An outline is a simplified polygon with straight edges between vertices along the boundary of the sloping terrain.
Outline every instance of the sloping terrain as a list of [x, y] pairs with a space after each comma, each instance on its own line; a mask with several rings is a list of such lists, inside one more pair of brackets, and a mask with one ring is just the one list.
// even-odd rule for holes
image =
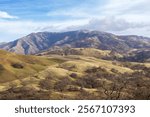
[[94, 57], [98, 58], [102, 58], [107, 56], [111, 56], [110, 53], [111, 55], [111, 51], [109, 50], [101, 50], [93, 48], [72, 48], [65, 46], [67, 47], [60, 47], [56, 46], [58, 47], [55, 46], [54, 48], [51, 48], [47, 50], [37, 54], [35, 54], [39, 56], [48, 55], [63, 55], [61, 56], [66, 55], [81, 55]]
[[[41, 53], [40, 56], [31, 56], [17, 55], [13, 53], [10, 53], [3, 51], [0, 52], [1, 54], [0, 59], [3, 61], [0, 61], [1, 67], [1, 72], [0, 95], [0, 99], [150, 99], [150, 92], [148, 87], [150, 86], [150, 63], [123, 62], [100, 59], [94, 55], [90, 56], [87, 52], [91, 53], [99, 52], [103, 56], [107, 55], [110, 51], [101, 51], [94, 49], [84, 48], [75, 48], [76, 51], [81, 51], [79, 56], [79, 54], [73, 55], [67, 55], [51, 54], [48, 52]], [[2, 76], [6, 74], [8, 76]]]
[[75, 48], [95, 48], [103, 50], [115, 50], [116, 52], [123, 53], [130, 51], [128, 50], [137, 49], [141, 49], [150, 48], [150, 39], [146, 37], [136, 36], [119, 36], [112, 34], [104, 32], [96, 31], [90, 31], [81, 30], [77, 31], [63, 32], [58, 33], [46, 32], [33, 33], [26, 36], [17, 40], [8, 43], [2, 44], [1, 43], [0, 48], [8, 51], [17, 53], [22, 54], [36, 54], [44, 50], [46, 50], [52, 47], [57, 46], [61, 47], [66, 45]]
[[8, 82], [13, 80], [18, 79], [24, 78], [31, 75], [31, 76], [36, 73], [37, 73], [42, 70], [43, 70], [49, 66], [57, 63], [57, 60], [55, 60], [43, 57], [30, 56], [18, 55], [14, 53], [10, 53], [2, 50], [0, 50], [0, 83], [3, 83]]
[[144, 49], [146, 50], [138, 50], [130, 52], [129, 54], [123, 57], [124, 62], [125, 61], [136, 62], [150, 62], [150, 50], [148, 49]]
[[0, 44], [0, 48], [4, 50], [0, 50], [0, 99], [150, 99], [150, 38], [132, 35], [128, 36], [119, 36], [112, 34], [103, 32], [95, 31], [88, 31], [82, 30], [80, 31], [76, 31], [56, 33], [46, 32], [33, 33], [17, 40], [12, 42]]

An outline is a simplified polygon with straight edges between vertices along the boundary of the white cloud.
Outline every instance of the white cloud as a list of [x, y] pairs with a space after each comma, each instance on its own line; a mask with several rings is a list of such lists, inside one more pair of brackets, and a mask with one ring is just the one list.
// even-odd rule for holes
[[72, 21], [56, 22], [49, 21], [45, 22], [26, 21], [0, 21], [0, 30], [1, 34], [0, 38], [0, 42], [3, 41], [5, 41], [14, 40], [29, 34], [33, 32], [47, 31], [54, 32], [61, 31], [65, 31], [65, 30], [67, 27], [72, 25], [73, 24], [77, 25], [80, 24], [85, 24], [89, 22], [86, 20], [74, 20]]
[[89, 21], [87, 24], [79, 25], [74, 25], [70, 26], [67, 28], [68, 30], [85, 29], [98, 30], [111, 32], [117, 34], [132, 34], [146, 36], [150, 36], [150, 10], [149, 3], [150, 5], [150, 0], [108, 0], [104, 3], [106, 4], [102, 6], [99, 4], [98, 4], [91, 9], [90, 8], [91, 12], [87, 9], [87, 13], [91, 14], [89, 15], [91, 16], [86, 15]]
[[103, 6], [102, 11], [103, 9], [103, 13], [101, 13], [105, 16], [114, 16], [118, 18], [122, 18], [128, 21], [137, 22], [150, 22], [149, 17], [150, 19], [149, 15], [150, 17], [150, 11], [149, 13], [150, 9], [149, 4], [150, 4], [150, 0], [108, 0], [107, 4]]
[[13, 19], [17, 19], [18, 17], [17, 16], [13, 16], [7, 13], [8, 12], [0, 11], [0, 18]]
[[53, 32], [62, 31], [66, 31], [83, 29], [96, 30], [109, 32], [117, 34], [133, 34], [137, 35], [150, 36], [150, 24], [138, 23], [129, 22], [124, 19], [120, 19], [115, 17], [104, 17], [106, 18], [87, 20], [72, 20], [60, 22], [54, 22], [50, 21], [44, 22], [24, 21], [0, 21], [0, 28], [1, 36], [0, 41], [9, 41], [11, 36], [11, 40], [17, 39], [24, 36], [29, 34], [33, 32], [48, 31]]
[[[82, 29], [97, 30], [115, 33], [116, 34], [132, 34], [146, 36], [150, 36], [150, 10], [149, 3], [150, 5], [150, 0], [106, 0], [104, 4], [97, 2], [97, 4], [91, 4], [91, 7], [83, 6], [76, 6], [72, 8], [53, 11], [47, 13], [48, 16], [59, 18], [59, 16], [64, 16], [65, 20], [57, 21], [48, 21], [44, 22], [44, 21], [39, 22], [29, 21], [0, 21], [0, 31], [2, 35], [1, 34], [0, 42], [2, 38], [3, 39], [8, 39], [13, 38], [10, 40], [13, 40], [21, 37], [33, 32], [44, 31], [62, 31], [75, 30]], [[16, 16], [13, 16], [4, 11], [0, 11], [0, 18], [6, 18], [10, 19], [17, 18]]]
[[131, 28], [126, 30], [120, 31], [112, 31], [112, 33], [119, 35], [134, 35], [143, 36], [150, 37], [150, 26], [146, 26], [148, 27], [135, 28]]
[[141, 23], [135, 23], [129, 22], [123, 19], [119, 19], [115, 17], [104, 17], [106, 18], [97, 19], [93, 19], [89, 21], [89, 22], [84, 25], [75, 25], [67, 27], [68, 31], [70, 28], [70, 30], [85, 29], [97, 30], [106, 31], [122, 31], [132, 28], [142, 28], [148, 25]]

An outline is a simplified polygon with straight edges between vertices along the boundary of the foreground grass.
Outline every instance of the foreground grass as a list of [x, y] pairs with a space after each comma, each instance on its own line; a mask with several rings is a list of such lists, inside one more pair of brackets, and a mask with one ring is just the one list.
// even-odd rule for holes
[[2, 50], [0, 53], [3, 56], [0, 56], [1, 61], [0, 62], [1, 67], [0, 68], [0, 99], [150, 99], [149, 87], [150, 85], [150, 70], [149, 63], [138, 63], [124, 62], [103, 60], [98, 58], [88, 56], [78, 55], [70, 55], [66, 56], [54, 55], [42, 56], [44, 57], [17, 55], [12, 53], [8, 53]]

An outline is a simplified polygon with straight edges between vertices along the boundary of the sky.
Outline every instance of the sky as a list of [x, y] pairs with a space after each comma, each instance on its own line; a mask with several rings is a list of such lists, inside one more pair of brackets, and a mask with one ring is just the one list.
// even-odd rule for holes
[[0, 0], [0, 42], [5, 42], [12, 41], [27, 35], [34, 32], [41, 32], [45, 31], [54, 32], [60, 32], [85, 29], [90, 30], [95, 30], [108, 32], [120, 35], [135, 35], [146, 36], [150, 37], [150, 0]]

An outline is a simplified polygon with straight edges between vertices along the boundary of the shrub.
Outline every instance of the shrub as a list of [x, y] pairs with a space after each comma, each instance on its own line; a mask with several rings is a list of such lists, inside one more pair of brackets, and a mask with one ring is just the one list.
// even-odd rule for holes
[[11, 66], [18, 69], [23, 69], [24, 67], [24, 65], [20, 63], [13, 63]]
[[111, 72], [116, 73], [118, 73], [118, 70], [117, 70], [113, 68], [112, 67]]
[[0, 64], [0, 71], [6, 70], [5, 69], [3, 66], [3, 65]]
[[95, 77], [91, 76], [84, 76], [83, 78], [77, 79], [76, 84], [81, 87], [90, 88], [96, 88], [100, 86], [98, 85], [100, 85], [98, 81]]
[[70, 77], [75, 78], [77, 78], [77, 74], [76, 73], [72, 73], [71, 72]]
[[149, 100], [150, 98], [150, 91], [148, 87], [138, 87], [137, 89], [133, 91], [132, 96], [133, 94], [133, 99], [140, 100]]
[[92, 77], [101, 78], [107, 78], [114, 77], [114, 75], [109, 73], [106, 69], [99, 67], [98, 68], [94, 67], [93, 68], [87, 69], [85, 72], [90, 75], [92, 75]]
[[39, 84], [41, 88], [49, 90], [53, 88], [53, 85], [51, 80], [49, 79], [45, 79], [41, 81], [40, 82]]
[[50, 99], [51, 93], [51, 91], [47, 91], [37, 90], [33, 88], [23, 87], [17, 87], [19, 88], [15, 87], [17, 88], [13, 87], [15, 88], [11, 88], [6, 91], [0, 92], [0, 99], [7, 100], [28, 100], [26, 99], [31, 100], [35, 100], [40, 99], [38, 100], [42, 99], [42, 100], [46, 99]]
[[61, 92], [65, 90], [67, 85], [71, 84], [71, 83], [70, 79], [66, 78], [64, 78], [64, 79], [59, 81], [55, 83], [54, 88], [56, 90]]

